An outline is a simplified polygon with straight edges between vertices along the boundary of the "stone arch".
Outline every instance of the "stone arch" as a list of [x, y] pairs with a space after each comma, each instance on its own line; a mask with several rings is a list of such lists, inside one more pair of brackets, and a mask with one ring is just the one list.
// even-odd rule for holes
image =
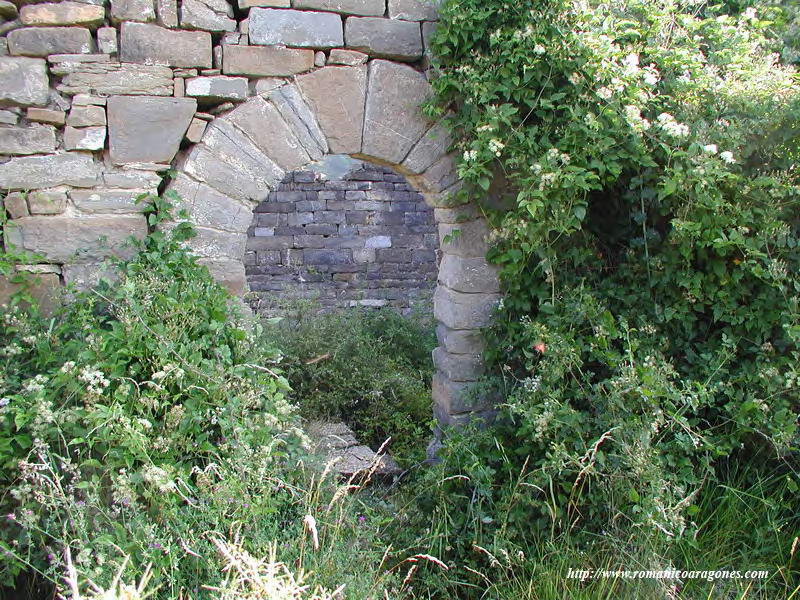
[[433, 387], [434, 413], [441, 424], [457, 424], [479, 412], [492, 409], [488, 401], [463, 392], [482, 374], [480, 330], [488, 324], [500, 294], [496, 271], [485, 259], [487, 225], [473, 205], [452, 206], [449, 199], [459, 186], [451, 157], [447, 153], [450, 141], [444, 126], [426, 120], [419, 106], [431, 95], [430, 86], [424, 74], [407, 65], [376, 59], [365, 65], [324, 67], [287, 81], [269, 91], [249, 99], [209, 123], [200, 140], [178, 158], [177, 174], [169, 187], [181, 197], [198, 234], [189, 245], [217, 279], [239, 296], [247, 291], [243, 260], [252, 210], [290, 172], [300, 170], [330, 154], [342, 154], [391, 167], [408, 179], [434, 210], [442, 256], [433, 300], [439, 344], [433, 355], [436, 371]]

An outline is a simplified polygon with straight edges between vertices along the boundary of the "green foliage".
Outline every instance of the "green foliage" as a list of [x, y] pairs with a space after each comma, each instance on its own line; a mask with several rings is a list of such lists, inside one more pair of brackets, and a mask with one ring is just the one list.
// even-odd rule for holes
[[284, 308], [283, 317], [266, 333], [271, 339], [282, 340], [283, 366], [301, 412], [308, 419], [340, 419], [349, 424], [361, 437], [362, 441], [376, 447], [392, 437], [390, 449], [394, 457], [405, 463], [419, 462], [424, 456], [424, 449], [430, 435], [431, 408], [430, 385], [433, 370], [431, 352], [436, 343], [432, 320], [427, 314], [404, 317], [389, 309], [363, 309], [321, 313], [313, 302], [296, 302]]

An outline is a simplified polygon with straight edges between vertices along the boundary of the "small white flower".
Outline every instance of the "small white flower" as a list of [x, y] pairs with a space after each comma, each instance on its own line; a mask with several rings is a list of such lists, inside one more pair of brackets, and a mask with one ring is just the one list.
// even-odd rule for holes
[[703, 147], [703, 151], [709, 154], [716, 154], [718, 150], [718, 148], [716, 144], [708, 144]]
[[610, 100], [613, 95], [612, 91], [608, 88], [604, 86], [597, 90], [597, 95], [601, 98], [605, 100]]
[[464, 161], [469, 162], [471, 162], [475, 160], [477, 156], [477, 151], [475, 150], [468, 150], [463, 153], [463, 157]]
[[732, 164], [736, 162], [731, 151], [724, 151], [720, 153], [720, 157], [724, 162], [728, 164]]
[[542, 55], [546, 53], [546, 51], [545, 47], [540, 44], [536, 44], [533, 50], [533, 52], [537, 55]]

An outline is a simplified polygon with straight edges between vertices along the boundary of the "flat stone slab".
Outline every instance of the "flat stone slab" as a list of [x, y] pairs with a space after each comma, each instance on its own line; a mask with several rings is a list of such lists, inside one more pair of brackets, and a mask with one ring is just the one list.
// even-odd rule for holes
[[215, 76], [191, 78], [186, 80], [185, 94], [189, 97], [197, 98], [199, 102], [210, 103], [217, 103], [226, 101], [239, 102], [246, 100], [249, 93], [248, 79], [241, 77], [219, 76]]
[[388, 12], [390, 18], [411, 21], [434, 21], [438, 19], [438, 11], [437, 2], [433, 0], [388, 0]]
[[236, 30], [237, 22], [231, 18], [233, 14], [232, 7], [224, 0], [181, 0], [180, 23], [182, 28], [203, 30], [211, 32], [231, 32]]
[[399, 475], [402, 471], [395, 461], [387, 453], [379, 456], [367, 446], [360, 444], [351, 429], [343, 423], [310, 423], [307, 428], [307, 432], [312, 441], [315, 453], [324, 458], [327, 464], [332, 464], [332, 470], [343, 478], [349, 478], [360, 473], [365, 474], [374, 467], [376, 475], [385, 477]]
[[385, 0], [295, 0], [294, 4], [294, 8], [326, 11], [346, 14], [368, 16], [383, 16], [385, 11]]
[[23, 6], [20, 12], [20, 20], [24, 25], [45, 26], [77, 25], [98, 26], [103, 24], [105, 17], [105, 7], [77, 2], [65, 1], [57, 3], [46, 3]]
[[22, 57], [6, 57], [0, 56], [0, 106], [43, 106], [47, 104], [49, 97], [49, 82], [46, 63], [43, 59]]
[[107, 103], [110, 157], [113, 164], [146, 163], [169, 163], [175, 155], [197, 108], [196, 100], [184, 98], [143, 97], [111, 96]]
[[484, 293], [465, 293], [452, 290], [440, 284], [434, 294], [434, 316], [440, 322], [451, 329], [479, 329], [489, 325], [500, 298], [500, 294]]
[[155, 65], [79, 62], [64, 62], [51, 65], [52, 74], [62, 75], [62, 82], [56, 86], [58, 91], [68, 95], [73, 95], [90, 93], [102, 96], [119, 95], [173, 96], [173, 84], [172, 71], [168, 67]]
[[90, 187], [97, 184], [99, 179], [99, 169], [90, 155], [79, 153], [63, 153], [49, 155], [13, 158], [5, 163], [0, 164], [0, 189], [11, 190], [24, 190], [55, 187], [62, 185], [69, 185], [77, 187]]
[[111, 0], [111, 19], [116, 23], [124, 21], [151, 22], [156, 20], [156, 12], [153, 0]]
[[261, 8], [255, 8], [250, 10], [249, 23], [249, 35], [251, 44], [264, 45], [271, 45], [282, 44], [288, 46], [324, 49], [342, 46], [344, 42], [341, 17], [333, 13]]
[[19, 155], [40, 154], [54, 152], [56, 147], [55, 129], [51, 126], [41, 125], [35, 125], [27, 127], [0, 127], [0, 155]]
[[212, 42], [210, 33], [203, 31], [176, 31], [151, 24], [126, 22], [121, 25], [120, 58], [122, 62], [142, 63], [148, 65], [162, 65], [186, 68], [212, 68]]
[[12, 55], [42, 57], [54, 54], [89, 54], [92, 49], [92, 39], [89, 29], [78, 27], [34, 27], [18, 29], [10, 32], [7, 36], [9, 52]]
[[309, 49], [287, 48], [280, 46], [255, 46], [223, 45], [223, 73], [230, 75], [246, 75], [252, 77], [263, 77], [286, 76], [311, 70], [314, 66], [314, 51]]
[[367, 17], [351, 17], [346, 20], [345, 31], [346, 47], [366, 52], [372, 56], [394, 59], [404, 61], [414, 61], [420, 58], [423, 52], [421, 32], [419, 23], [381, 18]]

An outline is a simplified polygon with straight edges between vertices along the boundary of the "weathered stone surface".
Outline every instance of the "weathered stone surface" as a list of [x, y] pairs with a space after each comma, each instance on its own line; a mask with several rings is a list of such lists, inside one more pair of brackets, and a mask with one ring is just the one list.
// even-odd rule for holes
[[445, 155], [440, 158], [424, 172], [422, 176], [418, 179], [422, 192], [427, 192], [440, 193], [457, 183], [458, 179], [455, 163], [451, 155]]
[[165, 65], [175, 67], [185, 67], [212, 68], [212, 45], [210, 33], [202, 31], [176, 31], [150, 24], [125, 22], [121, 27], [121, 49], [120, 56], [122, 61], [155, 65]]
[[434, 22], [422, 22], [422, 35], [425, 54], [429, 55], [431, 51], [431, 40], [437, 28], [438, 24]]
[[87, 213], [141, 213], [145, 205], [135, 202], [141, 194], [152, 194], [157, 192], [156, 188], [150, 189], [103, 189], [81, 190], [72, 190], [69, 195], [76, 207], [81, 211]]
[[26, 194], [21, 192], [10, 192], [3, 198], [3, 207], [11, 219], [16, 219], [30, 215], [26, 199]]
[[85, 106], [73, 106], [67, 119], [66, 124], [75, 127], [101, 126], [106, 125], [106, 114], [103, 106], [87, 105]]
[[196, 110], [196, 101], [187, 98], [135, 97], [111, 96], [107, 103], [110, 157], [113, 164], [140, 163], [148, 162], [157, 163], [169, 163], [174, 156]]
[[331, 13], [259, 8], [255, 8], [250, 11], [249, 22], [249, 35], [251, 44], [264, 45], [283, 44], [289, 46], [317, 48], [331, 48], [343, 45], [343, 35], [341, 18], [337, 15]]
[[438, 229], [440, 244], [443, 253], [455, 255], [462, 257], [485, 257], [489, 249], [488, 239], [489, 231], [488, 226], [483, 219], [459, 223], [439, 223]]
[[111, 0], [111, 18], [116, 23], [124, 21], [149, 22], [155, 21], [156, 17], [155, 7], [153, 0]]
[[44, 190], [40, 191], [35, 191], [27, 193], [27, 201], [31, 215], [53, 215], [63, 213], [66, 207], [67, 200], [67, 196], [66, 192], [57, 190]]
[[475, 220], [481, 218], [482, 214], [475, 204], [468, 204], [452, 208], [435, 208], [434, 213], [436, 223], [441, 224], [459, 224]]
[[332, 65], [336, 65], [355, 66], [365, 64], [369, 58], [367, 54], [353, 50], [339, 49], [332, 49], [329, 56], [328, 63]]
[[485, 327], [490, 323], [494, 310], [499, 300], [499, 294], [465, 293], [454, 291], [440, 285], [436, 290], [434, 296], [434, 315], [442, 323], [452, 329], [472, 329]]
[[318, 422], [309, 424], [307, 430], [313, 444], [314, 452], [321, 456], [327, 468], [344, 478], [352, 478], [360, 473], [364, 475], [371, 471], [378, 475], [385, 476], [395, 476], [400, 474], [401, 470], [394, 460], [387, 454], [378, 455], [367, 446], [360, 445], [352, 431], [343, 423], [322, 423]]
[[419, 107], [431, 96], [431, 89], [424, 75], [407, 66], [381, 60], [372, 60], [369, 66], [369, 83], [367, 96], [362, 153], [396, 164], [401, 163], [411, 149], [430, 126], [430, 122], [423, 116]]
[[404, 61], [414, 61], [420, 58], [423, 52], [422, 46], [421, 31], [418, 24], [411, 22], [370, 17], [351, 17], [346, 20], [345, 31], [346, 47], [352, 48], [366, 52], [372, 56], [388, 58]]
[[440, 374], [452, 381], [477, 381], [484, 373], [485, 369], [480, 354], [456, 354], [450, 353], [441, 347], [437, 347], [432, 354], [434, 366]]
[[246, 233], [236, 233], [197, 226], [195, 230], [197, 235], [183, 243], [194, 254], [200, 257], [216, 259], [226, 258], [240, 261], [244, 254], [247, 237]]
[[97, 183], [99, 174], [97, 166], [90, 155], [78, 153], [66, 153], [42, 156], [14, 158], [0, 165], [0, 189], [17, 190], [24, 190], [55, 187], [61, 185], [71, 185], [77, 187], [91, 187]]
[[30, 276], [26, 285], [18, 283], [12, 283], [7, 277], [0, 277], [0, 307], [9, 305], [17, 293], [23, 291], [34, 299], [37, 305], [44, 316], [51, 316], [60, 305], [62, 292], [58, 274], [52, 273], [41, 273]]
[[107, 132], [105, 126], [96, 126], [76, 128], [77, 127], [67, 126], [64, 131], [64, 147], [68, 150], [86, 150], [93, 151], [100, 150], [104, 147]]
[[20, 117], [18, 113], [8, 110], [0, 110], [0, 124], [7, 125], [16, 125], [19, 121]]
[[192, 119], [185, 135], [186, 138], [189, 142], [194, 143], [200, 142], [207, 126], [207, 122], [196, 117]]
[[[432, 394], [435, 412], [441, 411], [448, 415], [457, 415], [471, 412], [492, 409], [497, 399], [485, 392], [481, 393], [475, 388], [474, 382], [466, 381], [452, 381], [438, 372], [433, 376], [432, 385]], [[445, 415], [436, 414], [440, 418]]]
[[145, 218], [141, 215], [116, 215], [110, 216], [75, 217], [71, 216], [33, 216], [15, 220], [9, 223], [18, 228], [22, 249], [43, 255], [46, 260], [57, 263], [72, 263], [93, 262], [111, 255], [128, 256], [133, 255], [133, 249], [125, 245], [131, 236], [141, 239], [146, 235], [147, 227]]
[[55, 129], [51, 126], [41, 125], [34, 125], [26, 127], [0, 127], [0, 155], [23, 155], [53, 152], [56, 147]]
[[248, 136], [251, 141], [266, 155], [272, 159], [277, 165], [286, 171], [293, 171], [309, 163], [310, 157], [274, 105], [261, 98], [257, 97], [226, 115], [224, 119], [234, 125]]
[[445, 126], [441, 123], [437, 123], [420, 139], [402, 163], [402, 167], [413, 173], [422, 173], [430, 167], [438, 160], [445, 155], [452, 141], [451, 137]]
[[163, 66], [108, 63], [59, 63], [52, 66], [51, 70], [54, 74], [63, 76], [62, 81], [57, 87], [59, 91], [69, 95], [88, 93], [106, 96], [119, 94], [134, 95], [171, 96], [173, 92], [173, 81], [171, 69]]
[[54, 54], [47, 57], [48, 62], [52, 64], [55, 63], [111, 63], [110, 55], [93, 53], [89, 53], [87, 54]]
[[101, 53], [110, 54], [118, 54], [118, 37], [116, 28], [110, 27], [100, 27], [97, 32], [97, 36], [98, 48]]
[[181, 27], [216, 32], [235, 31], [237, 23], [232, 17], [233, 13], [231, 6], [224, 0], [182, 0], [181, 7], [181, 17], [180, 21]]
[[259, 7], [286, 8], [290, 8], [291, 4], [290, 0], [238, 0], [238, 5], [240, 9], [245, 10], [250, 8]]
[[325, 136], [314, 114], [302, 97], [295, 85], [283, 85], [269, 94], [269, 98], [277, 108], [283, 118], [292, 128], [296, 137], [312, 160], [319, 160], [329, 149]]
[[367, 66], [357, 67], [326, 67], [297, 78], [300, 89], [311, 105], [327, 138], [331, 152], [348, 154], [361, 152], [362, 129], [364, 120], [364, 102], [367, 84]]
[[47, 104], [49, 96], [47, 68], [44, 60], [35, 58], [15, 57], [0, 57], [0, 106], [43, 106]]
[[496, 267], [488, 263], [484, 257], [467, 258], [458, 256], [453, 254], [445, 253], [440, 263], [438, 278], [439, 282], [451, 289], [462, 292], [473, 293], [477, 292], [490, 293], [500, 292], [500, 290]]
[[6, 0], [0, 0], [0, 18], [11, 20], [15, 19], [18, 15], [18, 10], [15, 4]]
[[75, 264], [66, 264], [61, 268], [65, 286], [73, 287], [79, 291], [86, 290], [97, 286], [101, 280], [112, 282], [118, 280], [118, 275], [108, 263], [95, 263]]
[[180, 197], [179, 207], [187, 210], [193, 223], [202, 226], [237, 233], [245, 233], [252, 222], [252, 211], [249, 204], [232, 199], [205, 184], [196, 181], [183, 174], [179, 174], [171, 184], [168, 189], [175, 191]]
[[177, 0], [156, 0], [156, 10], [158, 22], [161, 25], [168, 28], [174, 28], [178, 26], [178, 13]]
[[390, 18], [411, 21], [434, 21], [438, 19], [438, 12], [437, 3], [433, 0], [388, 0], [388, 12]]
[[436, 330], [437, 338], [440, 345], [448, 352], [454, 354], [467, 354], [480, 355], [484, 350], [485, 344], [482, 332], [478, 329], [471, 329], [461, 330], [451, 329], [442, 324], [438, 324]]
[[291, 75], [308, 71], [314, 67], [314, 50], [290, 48], [279, 46], [265, 46], [261, 47], [230, 45], [223, 45], [223, 73], [230, 75], [245, 75], [253, 77]]
[[248, 98], [249, 86], [246, 78], [225, 76], [200, 77], [186, 79], [185, 95], [196, 98], [202, 103], [215, 103], [227, 101], [241, 102]]
[[25, 25], [45, 26], [74, 25], [97, 26], [102, 24], [105, 18], [105, 9], [101, 6], [69, 1], [62, 2], [27, 5], [20, 10], [20, 20]]
[[213, 279], [218, 283], [227, 289], [229, 293], [235, 296], [243, 296], [247, 291], [247, 284], [244, 266], [240, 260], [228, 259], [200, 258], [198, 263], [207, 267]]
[[383, 16], [385, 11], [385, 0], [295, 0], [293, 8], [317, 10], [365, 16]]
[[7, 35], [9, 51], [11, 55], [43, 57], [53, 54], [75, 54], [91, 52], [91, 35], [89, 29], [77, 27], [33, 27], [14, 30]]

